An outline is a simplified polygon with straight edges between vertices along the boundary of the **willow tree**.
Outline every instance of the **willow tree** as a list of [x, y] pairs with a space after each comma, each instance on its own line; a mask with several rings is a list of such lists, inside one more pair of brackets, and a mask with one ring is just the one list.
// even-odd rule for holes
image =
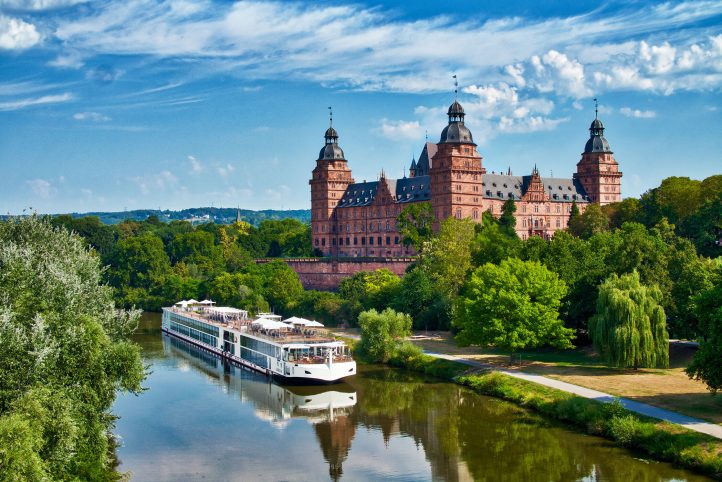
[[660, 302], [662, 295], [660, 290], [655, 286], [645, 286], [640, 281], [639, 275], [636, 270], [620, 277], [614, 274], [599, 286], [596, 313], [589, 321], [589, 331], [595, 347], [602, 356], [612, 365], [618, 367], [667, 367], [669, 363], [669, 345], [665, 314]]

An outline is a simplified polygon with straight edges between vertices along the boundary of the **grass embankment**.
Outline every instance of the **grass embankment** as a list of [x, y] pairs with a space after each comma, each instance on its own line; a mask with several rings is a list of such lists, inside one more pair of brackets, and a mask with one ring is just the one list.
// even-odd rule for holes
[[508, 353], [492, 348], [468, 347], [458, 347], [449, 333], [436, 333], [434, 337], [422, 340], [414, 340], [414, 344], [427, 351], [460, 356], [487, 364], [540, 375], [663, 408], [718, 424], [722, 424], [722, 396], [712, 396], [703, 382], [689, 379], [684, 370], [691, 362], [697, 347], [676, 343], [670, 344], [670, 369], [656, 369], [644, 368], [636, 370], [607, 367], [589, 346], [565, 351], [549, 349], [529, 350], [521, 353], [521, 366], [508, 367]]
[[628, 411], [619, 403], [604, 404], [595, 400], [587, 399], [554, 389], [492, 371], [470, 372], [467, 366], [456, 362], [436, 358], [423, 354], [417, 354], [406, 357], [402, 354], [388, 361], [390, 365], [409, 369], [465, 385], [478, 393], [503, 399], [537, 411], [542, 414], [570, 424], [587, 433], [608, 438], [623, 446], [641, 451], [657, 460], [668, 461], [678, 465], [722, 480], [722, 441], [712, 437], [689, 430], [677, 425], [641, 416]]

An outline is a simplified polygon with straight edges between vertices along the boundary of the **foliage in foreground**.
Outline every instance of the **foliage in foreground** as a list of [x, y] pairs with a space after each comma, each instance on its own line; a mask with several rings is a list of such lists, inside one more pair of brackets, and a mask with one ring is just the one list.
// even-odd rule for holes
[[597, 313], [589, 322], [590, 332], [595, 348], [612, 365], [618, 367], [669, 367], [669, 344], [664, 311], [660, 304], [662, 292], [655, 286], [645, 286], [641, 284], [639, 276], [636, 270], [620, 277], [613, 275], [600, 286], [597, 307]]
[[118, 477], [112, 465], [112, 442], [110, 433], [114, 420], [110, 410], [118, 389], [139, 393], [144, 374], [139, 348], [127, 339], [136, 327], [139, 313], [115, 310], [111, 288], [101, 284], [101, 270], [98, 257], [91, 253], [80, 238], [33, 216], [0, 223], [0, 394], [0, 480], [112, 480]]

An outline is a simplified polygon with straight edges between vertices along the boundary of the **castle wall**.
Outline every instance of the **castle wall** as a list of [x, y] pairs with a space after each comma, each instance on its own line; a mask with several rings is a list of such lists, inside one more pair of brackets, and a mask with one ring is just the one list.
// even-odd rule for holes
[[[301, 282], [305, 289], [313, 289], [325, 291], [335, 291], [343, 279], [350, 277], [360, 271], [372, 271], [383, 268], [388, 269], [398, 276], [402, 276], [409, 265], [413, 262], [413, 258], [370, 258], [358, 259], [306, 258], [290, 258], [282, 260], [298, 274]], [[258, 264], [272, 261], [272, 259], [257, 259]]]

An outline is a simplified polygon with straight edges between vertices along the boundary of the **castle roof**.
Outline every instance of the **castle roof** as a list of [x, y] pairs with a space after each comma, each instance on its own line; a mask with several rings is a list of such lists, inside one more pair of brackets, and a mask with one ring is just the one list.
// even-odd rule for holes
[[416, 165], [416, 176], [421, 176], [428, 175], [432, 164], [431, 160], [438, 150], [438, 146], [434, 143], [426, 142], [423, 149], [419, 159]]
[[[406, 203], [413, 202], [430, 201], [431, 197], [430, 186], [430, 177], [427, 175], [409, 178], [393, 179], [386, 179], [391, 195], [396, 203]], [[367, 206], [373, 203], [379, 188], [380, 181], [371, 181], [367, 182], [355, 183], [348, 186], [344, 194], [338, 204], [339, 208], [362, 206]]]
[[[509, 199], [520, 200], [527, 190], [533, 175], [522, 176], [518, 176], [498, 174], [484, 174], [482, 177], [482, 185], [483, 197], [486, 199], [492, 199], [505, 200]], [[588, 197], [581, 183], [576, 179], [546, 177], [542, 177], [541, 180], [548, 195], [551, 202], [588, 202]]]

